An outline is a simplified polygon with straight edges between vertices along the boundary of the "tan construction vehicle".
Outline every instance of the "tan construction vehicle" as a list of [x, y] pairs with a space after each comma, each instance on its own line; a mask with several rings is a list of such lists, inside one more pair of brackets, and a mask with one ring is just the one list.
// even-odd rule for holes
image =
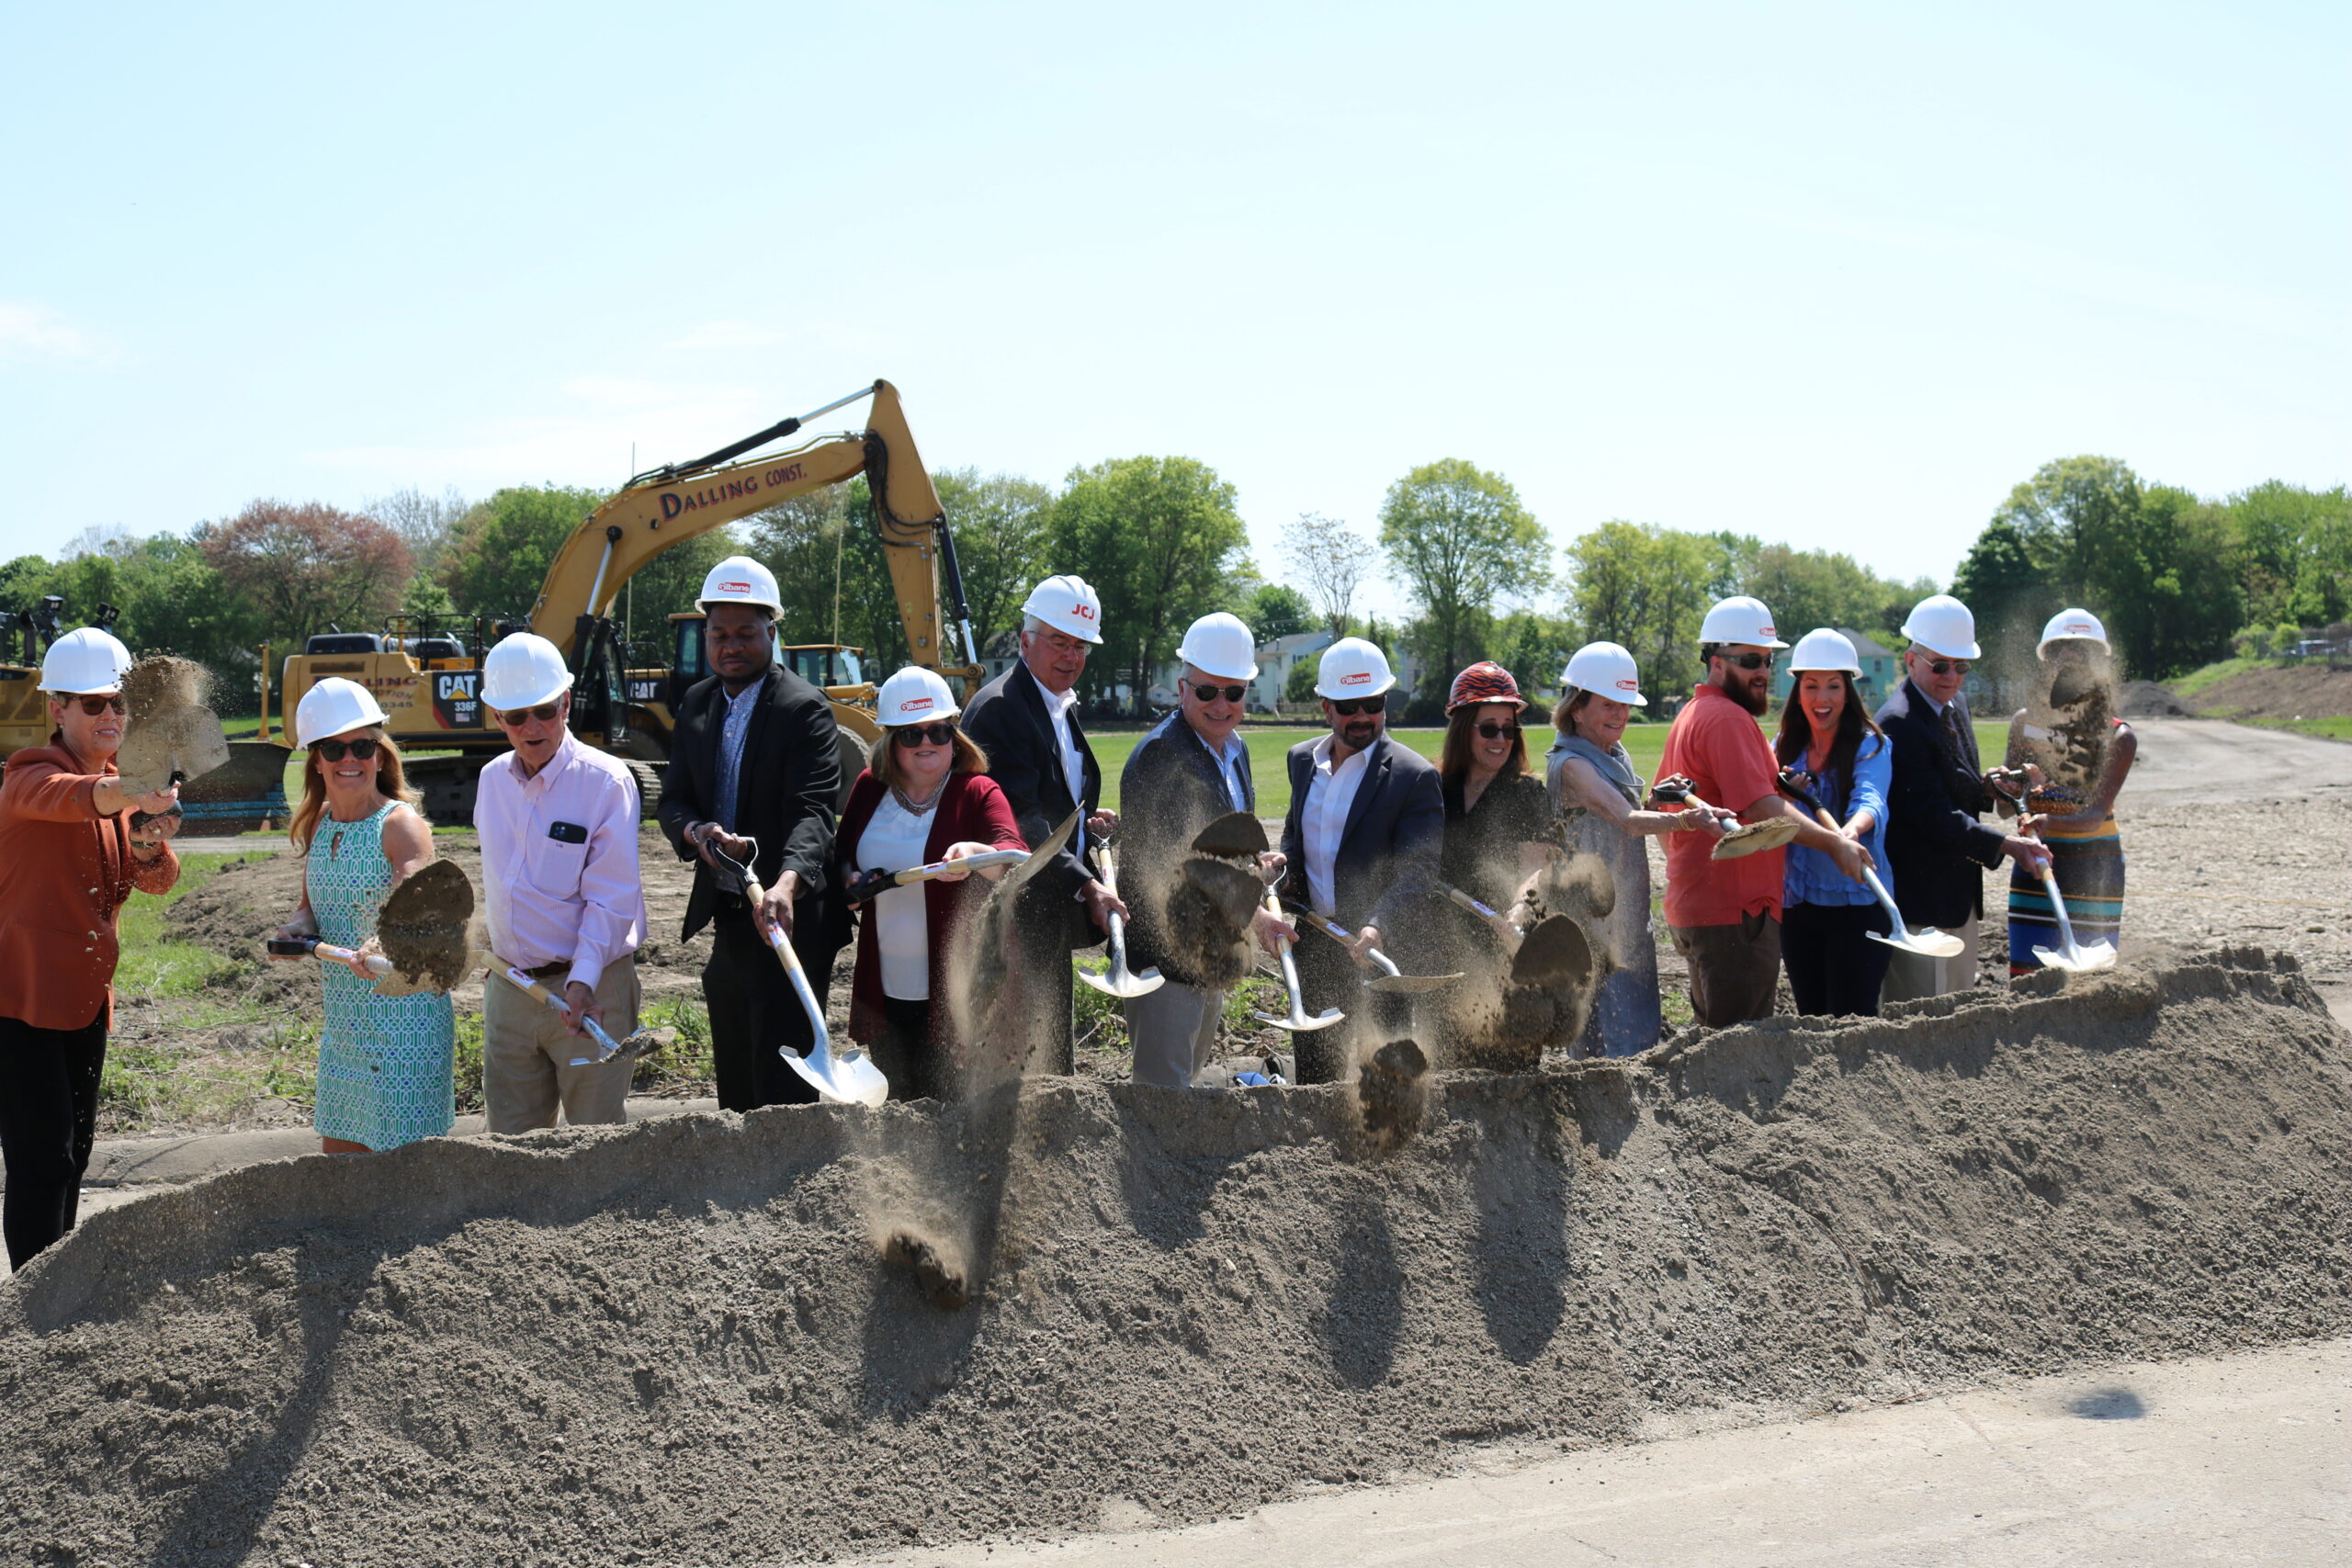
[[[469, 824], [480, 770], [508, 748], [480, 703], [481, 660], [499, 637], [526, 628], [556, 643], [575, 674], [571, 725], [582, 740], [630, 760], [650, 818], [658, 800], [675, 702], [704, 671], [699, 613], [673, 615], [670, 671], [630, 671], [611, 614], [617, 595], [634, 573], [669, 547], [796, 496], [865, 474], [912, 660], [977, 688], [980, 673], [949, 527], [891, 383], [879, 379], [867, 388], [746, 437], [696, 460], [643, 472], [584, 519], [556, 554], [527, 617], [420, 624], [395, 617], [382, 633], [322, 633], [285, 661], [277, 711], [289, 716], [316, 680], [337, 675], [368, 685], [384, 708], [430, 819], [442, 824]], [[849, 677], [822, 682], [842, 728], [845, 793], [878, 728], [872, 711], [876, 687], [865, 680], [852, 649], [818, 644], [779, 650], [797, 670]], [[794, 434], [822, 414], [871, 397], [866, 427], [752, 459], [744, 456]], [[943, 625], [939, 589], [944, 569], [956, 624]]]
[[[41, 661], [49, 645], [60, 635], [59, 623], [65, 601], [51, 594], [23, 609], [0, 609], [0, 760], [24, 748], [46, 744], [51, 729], [40, 684]], [[21, 663], [10, 660], [6, 641], [21, 636]]]

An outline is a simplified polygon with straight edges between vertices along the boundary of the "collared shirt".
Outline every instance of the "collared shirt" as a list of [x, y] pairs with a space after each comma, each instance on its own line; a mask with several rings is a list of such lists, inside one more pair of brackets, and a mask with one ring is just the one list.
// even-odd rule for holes
[[1070, 796], [1081, 814], [1069, 846], [1072, 853], [1082, 853], [1087, 838], [1084, 818], [1084, 761], [1072, 732], [1069, 716], [1079, 701], [1074, 688], [1057, 694], [1039, 684], [1039, 691], [1045, 701], [1049, 719], [1061, 754]]
[[[1692, 780], [1700, 799], [1737, 812], [1776, 794], [1778, 762], [1755, 716], [1713, 682], [1700, 684], [1671, 724], [1660, 764], [1660, 776], [1682, 773]], [[1747, 915], [1765, 912], [1777, 919], [1782, 910], [1785, 849], [1776, 849], [1721, 861], [1712, 859], [1713, 837], [1697, 831], [1666, 835], [1668, 874], [1664, 909], [1669, 926], [1686, 928], [1736, 924]]]
[[1307, 796], [1301, 818], [1310, 897], [1315, 912], [1329, 917], [1337, 912], [1334, 870], [1335, 860], [1353, 800], [1368, 771], [1369, 749], [1355, 751], [1335, 768], [1332, 762], [1333, 737], [1328, 733], [1315, 744]]
[[715, 784], [714, 819], [730, 834], [735, 830], [739, 777], [750, 725], [761, 695], [764, 693], [767, 683], [764, 677], [745, 687], [742, 692], [726, 698], [727, 708], [718, 751]]
[[1210, 749], [1206, 740], [1196, 729], [1192, 731], [1216, 761], [1234, 811], [1248, 811], [1251, 807], [1241, 778], [1240, 764], [1247, 750], [1237, 732], [1229, 732], [1222, 750]]
[[569, 961], [568, 979], [594, 987], [607, 964], [636, 951], [647, 925], [639, 863], [639, 800], [634, 781], [622, 761], [588, 748], [567, 732], [545, 766], [527, 779], [512, 751], [486, 766], [480, 776], [474, 817], [482, 858], [487, 921], [494, 953], [505, 964], [526, 969]]

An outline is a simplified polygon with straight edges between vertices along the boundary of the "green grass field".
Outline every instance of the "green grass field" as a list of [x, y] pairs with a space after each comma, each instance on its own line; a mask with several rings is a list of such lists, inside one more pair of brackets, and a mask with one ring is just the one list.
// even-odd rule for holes
[[[1289, 791], [1283, 759], [1290, 747], [1320, 732], [1302, 728], [1244, 728], [1241, 733], [1248, 749], [1261, 816], [1273, 818], [1288, 813]], [[1090, 742], [1104, 774], [1103, 806], [1118, 810], [1118, 779], [1129, 754], [1141, 739], [1141, 731], [1090, 735]], [[1637, 772], [1645, 779], [1655, 779], [1668, 732], [1666, 724], [1632, 726], [1626, 732], [1626, 746]], [[1443, 737], [1442, 728], [1398, 728], [1391, 732], [1396, 739], [1434, 761]], [[1998, 761], [2006, 746], [2007, 724], [1978, 722], [1975, 727], [1980, 750], [1988, 765]], [[1541, 769], [1543, 753], [1551, 744], [1555, 734], [1546, 724], [1527, 733], [1531, 768]]]

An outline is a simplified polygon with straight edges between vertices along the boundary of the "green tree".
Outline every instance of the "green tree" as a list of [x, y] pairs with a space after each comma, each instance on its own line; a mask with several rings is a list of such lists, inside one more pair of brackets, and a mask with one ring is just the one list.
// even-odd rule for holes
[[1211, 468], [1193, 458], [1137, 457], [1072, 470], [1054, 506], [1052, 558], [1062, 570], [1077, 571], [1098, 590], [1103, 604], [1103, 644], [1089, 667], [1086, 685], [1097, 692], [1123, 680], [1137, 703], [1191, 622], [1221, 603], [1246, 544], [1246, 528], [1235, 510], [1236, 491]]
[[1844, 553], [1795, 549], [1782, 543], [1760, 546], [1749, 559], [1742, 591], [1761, 600], [1771, 611], [1785, 640], [1793, 641], [1804, 632], [1818, 626], [1875, 630], [1888, 602], [1902, 595], [1903, 586], [1884, 581]]
[[1442, 695], [1455, 671], [1476, 656], [1472, 646], [1482, 638], [1499, 603], [1540, 591], [1551, 582], [1546, 536], [1507, 480], [1459, 458], [1447, 458], [1415, 468], [1387, 491], [1379, 513], [1379, 541], [1427, 626], [1418, 641], [1425, 660], [1424, 689]]
[[1340, 520], [1313, 513], [1304, 513], [1284, 532], [1281, 548], [1335, 638], [1347, 636], [1353, 596], [1363, 581], [1373, 558], [1372, 547]]
[[1261, 643], [1308, 630], [1314, 619], [1314, 610], [1301, 592], [1286, 584], [1260, 583], [1238, 614]]
[[[1051, 571], [1048, 552], [1054, 496], [1049, 486], [1005, 472], [982, 475], [976, 467], [936, 471], [933, 477], [956, 543], [976, 646], [983, 649], [997, 634], [1018, 627], [1020, 608], [1035, 583]], [[954, 648], [950, 662], [962, 662], [962, 649]], [[952, 605], [943, 603], [943, 617], [952, 613]], [[942, 596], [947, 590], [943, 572]]]
[[441, 557], [439, 575], [461, 613], [528, 615], [538, 597], [548, 571], [559, 549], [582, 521], [608, 498], [608, 491], [548, 485], [503, 488], [469, 509], [459, 521]]
[[1634, 654], [1647, 681], [1670, 693], [1697, 671], [1698, 634], [1706, 609], [1720, 596], [1727, 554], [1724, 539], [1612, 519], [1571, 542], [1566, 551], [1570, 569], [1570, 605], [1587, 640], [1617, 642]]
[[1311, 708], [1317, 701], [1316, 684], [1319, 677], [1319, 661], [1315, 656], [1295, 660], [1286, 677], [1283, 699], [1285, 705], [1298, 705]]
[[2342, 486], [2317, 491], [2271, 479], [2229, 497], [2227, 511], [2251, 622], [2266, 626], [2287, 620], [2313, 626], [2346, 618], [2352, 611], [2346, 580], [2352, 580], [2352, 492]]
[[298, 639], [338, 625], [347, 630], [375, 629], [394, 606], [411, 572], [407, 547], [390, 528], [372, 519], [318, 502], [295, 504], [266, 500], [254, 502], [233, 518], [204, 527], [198, 549], [227, 592], [242, 600], [271, 639]]
[[786, 642], [837, 642], [862, 649], [871, 671], [884, 676], [906, 663], [906, 641], [881, 544], [873, 525], [870, 492], [862, 476], [847, 484], [794, 497], [757, 514], [746, 524], [747, 551], [775, 572], [783, 606], [782, 629]]

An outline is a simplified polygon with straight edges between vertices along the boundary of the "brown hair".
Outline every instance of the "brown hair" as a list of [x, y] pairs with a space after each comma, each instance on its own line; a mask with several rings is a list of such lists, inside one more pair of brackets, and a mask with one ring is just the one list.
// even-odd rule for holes
[[[1467, 778], [1471, 769], [1471, 746], [1479, 710], [1487, 705], [1510, 706], [1508, 700], [1465, 704], [1449, 716], [1439, 764], [1442, 778], [1450, 782]], [[1512, 751], [1500, 771], [1502, 776], [1514, 776], [1528, 772], [1523, 723], [1514, 739]]]
[[1783, 766], [1793, 766], [1804, 756], [1811, 740], [1810, 722], [1801, 710], [1802, 678], [1804, 673], [1838, 674], [1846, 696], [1838, 718], [1837, 733], [1822, 772], [1839, 775], [1850, 787], [1854, 766], [1864, 733], [1883, 739], [1883, 732], [1865, 710], [1852, 674], [1847, 671], [1793, 671], [1773, 753]]
[[[302, 797], [292, 813], [288, 828], [289, 838], [299, 853], [307, 853], [325, 807], [325, 780], [315, 764], [318, 756], [315, 742], [305, 750]], [[408, 785], [400, 752], [380, 726], [369, 726], [357, 734], [379, 741], [376, 787], [383, 795], [413, 807], [421, 804], [421, 793]]]
[[1555, 730], [1564, 737], [1574, 738], [1577, 733], [1573, 722], [1575, 715], [1591, 701], [1596, 694], [1585, 689], [1567, 687], [1552, 715], [1552, 724]]
[[[869, 745], [867, 758], [867, 768], [887, 785], [904, 787], [892, 739], [895, 727], [885, 727], [876, 739]], [[990, 769], [984, 749], [956, 723], [950, 774], [986, 774]]]

